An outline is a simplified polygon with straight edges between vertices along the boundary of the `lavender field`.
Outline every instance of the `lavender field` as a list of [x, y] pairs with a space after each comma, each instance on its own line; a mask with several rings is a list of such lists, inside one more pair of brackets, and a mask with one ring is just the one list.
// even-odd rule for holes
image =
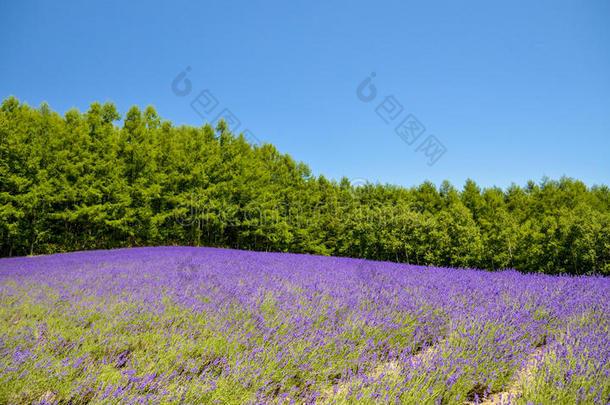
[[35, 404], [172, 403], [176, 404], [309, 403], [403, 403], [412, 404], [518, 403], [608, 404], [610, 395], [610, 279], [598, 277], [570, 277], [427, 267], [354, 259], [188, 247], [161, 247], [85, 252], [0, 260], [0, 403]]

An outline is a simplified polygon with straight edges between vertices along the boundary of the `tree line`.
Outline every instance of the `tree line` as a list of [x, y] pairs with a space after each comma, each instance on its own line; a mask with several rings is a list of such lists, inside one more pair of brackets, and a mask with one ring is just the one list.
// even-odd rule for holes
[[460, 191], [446, 181], [437, 187], [429, 182], [410, 188], [376, 184], [354, 185], [346, 178], [336, 181], [313, 175], [308, 166], [278, 152], [272, 144], [250, 145], [241, 134], [233, 134], [222, 120], [214, 127], [177, 126], [159, 117], [153, 107], [129, 109], [123, 120], [113, 103], [93, 103], [85, 114], [73, 109], [61, 116], [44, 103], [36, 109], [9, 96], [0, 106], [0, 256], [43, 254], [79, 250], [154, 245], [190, 245], [344, 256], [442, 266], [494, 269], [511, 268], [531, 272], [610, 275], [610, 192], [606, 185], [588, 187], [575, 179], [530, 181], [523, 187], [512, 185], [506, 189], [479, 187], [469, 179]]

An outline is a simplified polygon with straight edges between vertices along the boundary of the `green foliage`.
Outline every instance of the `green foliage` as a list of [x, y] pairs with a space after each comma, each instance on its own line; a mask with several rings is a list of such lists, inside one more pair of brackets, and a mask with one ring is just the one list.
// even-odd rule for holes
[[223, 121], [215, 128], [207, 124], [201, 127], [175, 126], [159, 117], [151, 105], [143, 111], [132, 106], [120, 127], [115, 122], [121, 118], [113, 103], [93, 103], [85, 114], [73, 109], [62, 117], [43, 104], [37, 110], [9, 97], [0, 106], [0, 256], [53, 253], [65, 251], [164, 244], [229, 247], [265, 251], [284, 251], [399, 261], [428, 265], [498, 269], [510, 267], [531, 272], [584, 274], [593, 273], [610, 274], [610, 192], [607, 186], [586, 187], [582, 182], [567, 178], [556, 181], [529, 182], [525, 188], [514, 185], [504, 191], [496, 188], [481, 189], [470, 179], [460, 192], [446, 181], [438, 188], [429, 182], [409, 189], [386, 185], [353, 186], [346, 178], [337, 182], [314, 176], [306, 165], [278, 152], [273, 145], [252, 146], [240, 134], [232, 134]]

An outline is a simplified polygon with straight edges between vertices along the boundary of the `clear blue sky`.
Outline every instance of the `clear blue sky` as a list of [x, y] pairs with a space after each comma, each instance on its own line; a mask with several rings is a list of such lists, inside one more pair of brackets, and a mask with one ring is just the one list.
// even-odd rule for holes
[[[606, 1], [575, 1], [455, 2], [262, 1], [152, 2], [55, 2], [3, 1], [0, 6], [0, 98], [12, 95], [36, 107], [44, 100], [62, 114], [73, 106], [84, 112], [92, 101], [114, 101], [123, 114], [131, 105], [154, 105], [161, 116], [177, 124], [201, 125], [202, 121], [189, 104], [205, 88], [219, 100], [219, 108], [229, 108], [242, 123], [238, 130], [250, 129], [259, 139], [275, 144], [279, 150], [309, 164], [314, 173], [337, 179], [344, 177], [410, 186], [428, 179], [438, 184], [446, 178], [459, 188], [469, 176], [482, 186], [524, 184], [527, 180], [568, 175], [591, 185], [610, 182], [610, 2]], [[413, 113], [427, 130], [411, 147], [394, 132], [395, 123]], [[417, 145], [432, 133], [446, 148], [446, 153], [431, 167]], [[376, 106], [391, 94], [405, 108], [394, 122], [387, 125], [375, 112]], [[373, 71], [377, 98], [367, 104], [356, 97], [356, 87]], [[171, 89], [172, 80], [189, 65], [192, 93], [179, 97]]]

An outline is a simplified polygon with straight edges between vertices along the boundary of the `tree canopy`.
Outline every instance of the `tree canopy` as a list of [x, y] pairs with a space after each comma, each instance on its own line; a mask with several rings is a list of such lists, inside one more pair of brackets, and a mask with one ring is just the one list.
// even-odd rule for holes
[[272, 144], [250, 145], [241, 134], [231, 133], [222, 120], [214, 129], [209, 123], [201, 127], [177, 126], [159, 117], [153, 107], [129, 109], [121, 125], [119, 113], [113, 103], [93, 103], [85, 114], [73, 109], [61, 116], [45, 104], [35, 109], [9, 96], [0, 106], [0, 256], [7, 256], [147, 245], [190, 245], [344, 256], [442, 266], [494, 269], [511, 268], [529, 272], [584, 274], [610, 274], [610, 193], [607, 185], [589, 187], [571, 178], [528, 183], [524, 188], [514, 184], [507, 189], [481, 188], [469, 179], [460, 191], [446, 181], [437, 187], [429, 182], [410, 188], [379, 184], [353, 185], [346, 178], [336, 181], [313, 175], [307, 165], [279, 152]]

